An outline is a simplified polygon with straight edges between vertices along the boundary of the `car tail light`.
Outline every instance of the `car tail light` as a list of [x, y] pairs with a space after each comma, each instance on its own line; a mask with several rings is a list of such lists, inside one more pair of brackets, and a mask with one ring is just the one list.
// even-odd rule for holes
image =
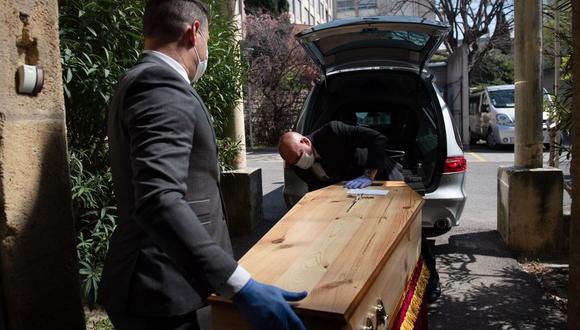
[[451, 173], [462, 172], [467, 170], [467, 162], [463, 155], [458, 157], [448, 157], [445, 162], [444, 173]]

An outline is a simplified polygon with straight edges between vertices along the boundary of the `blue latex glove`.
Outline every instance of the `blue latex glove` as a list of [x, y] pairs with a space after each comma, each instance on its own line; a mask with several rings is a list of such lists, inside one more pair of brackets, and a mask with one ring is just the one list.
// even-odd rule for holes
[[289, 292], [276, 287], [260, 283], [252, 279], [238, 292], [233, 297], [233, 301], [238, 307], [243, 317], [250, 322], [254, 330], [295, 330], [307, 330], [290, 306], [287, 301], [298, 301], [303, 299], [307, 296], [307, 292]]
[[345, 187], [349, 189], [358, 189], [365, 188], [373, 184], [373, 180], [365, 175], [364, 175], [350, 181], [345, 184]]

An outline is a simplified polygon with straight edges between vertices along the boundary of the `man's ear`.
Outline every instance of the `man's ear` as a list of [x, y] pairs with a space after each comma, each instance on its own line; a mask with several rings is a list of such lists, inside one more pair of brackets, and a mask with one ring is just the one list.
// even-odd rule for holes
[[195, 46], [197, 41], [198, 36], [198, 32], [201, 27], [201, 25], [200, 21], [196, 20], [195, 20], [192, 26], [189, 28], [188, 29], [186, 33], [188, 38], [192, 45], [193, 46]]

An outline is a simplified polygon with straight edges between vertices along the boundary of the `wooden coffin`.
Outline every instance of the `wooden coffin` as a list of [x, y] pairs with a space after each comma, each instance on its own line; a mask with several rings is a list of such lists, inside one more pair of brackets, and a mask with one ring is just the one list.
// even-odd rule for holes
[[[308, 329], [383, 329], [392, 327], [401, 304], [406, 288], [419, 257], [421, 240], [421, 214], [422, 198], [403, 183], [388, 183], [383, 186], [374, 186], [369, 188], [389, 190], [388, 196], [365, 196], [352, 206], [355, 197], [347, 195], [347, 190], [341, 186], [332, 186], [308, 194], [293, 208], [241, 259], [240, 263], [256, 280], [293, 291], [309, 291], [308, 297], [295, 305], [295, 309]], [[211, 297], [213, 326], [214, 330], [251, 329], [249, 324], [242, 318], [234, 304], [218, 297]], [[376, 307], [382, 303], [383, 309]]]

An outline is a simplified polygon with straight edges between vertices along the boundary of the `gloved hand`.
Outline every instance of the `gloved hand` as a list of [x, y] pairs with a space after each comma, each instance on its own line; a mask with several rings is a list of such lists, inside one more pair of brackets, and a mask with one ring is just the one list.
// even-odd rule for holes
[[349, 189], [356, 189], [365, 188], [369, 186], [373, 183], [373, 180], [365, 175], [364, 175], [350, 181], [345, 184], [345, 187]]
[[303, 299], [307, 296], [307, 292], [289, 292], [276, 287], [260, 283], [250, 278], [250, 281], [238, 292], [233, 297], [233, 301], [238, 307], [243, 317], [250, 322], [254, 330], [295, 330], [307, 330], [290, 306], [287, 301], [298, 301]]

